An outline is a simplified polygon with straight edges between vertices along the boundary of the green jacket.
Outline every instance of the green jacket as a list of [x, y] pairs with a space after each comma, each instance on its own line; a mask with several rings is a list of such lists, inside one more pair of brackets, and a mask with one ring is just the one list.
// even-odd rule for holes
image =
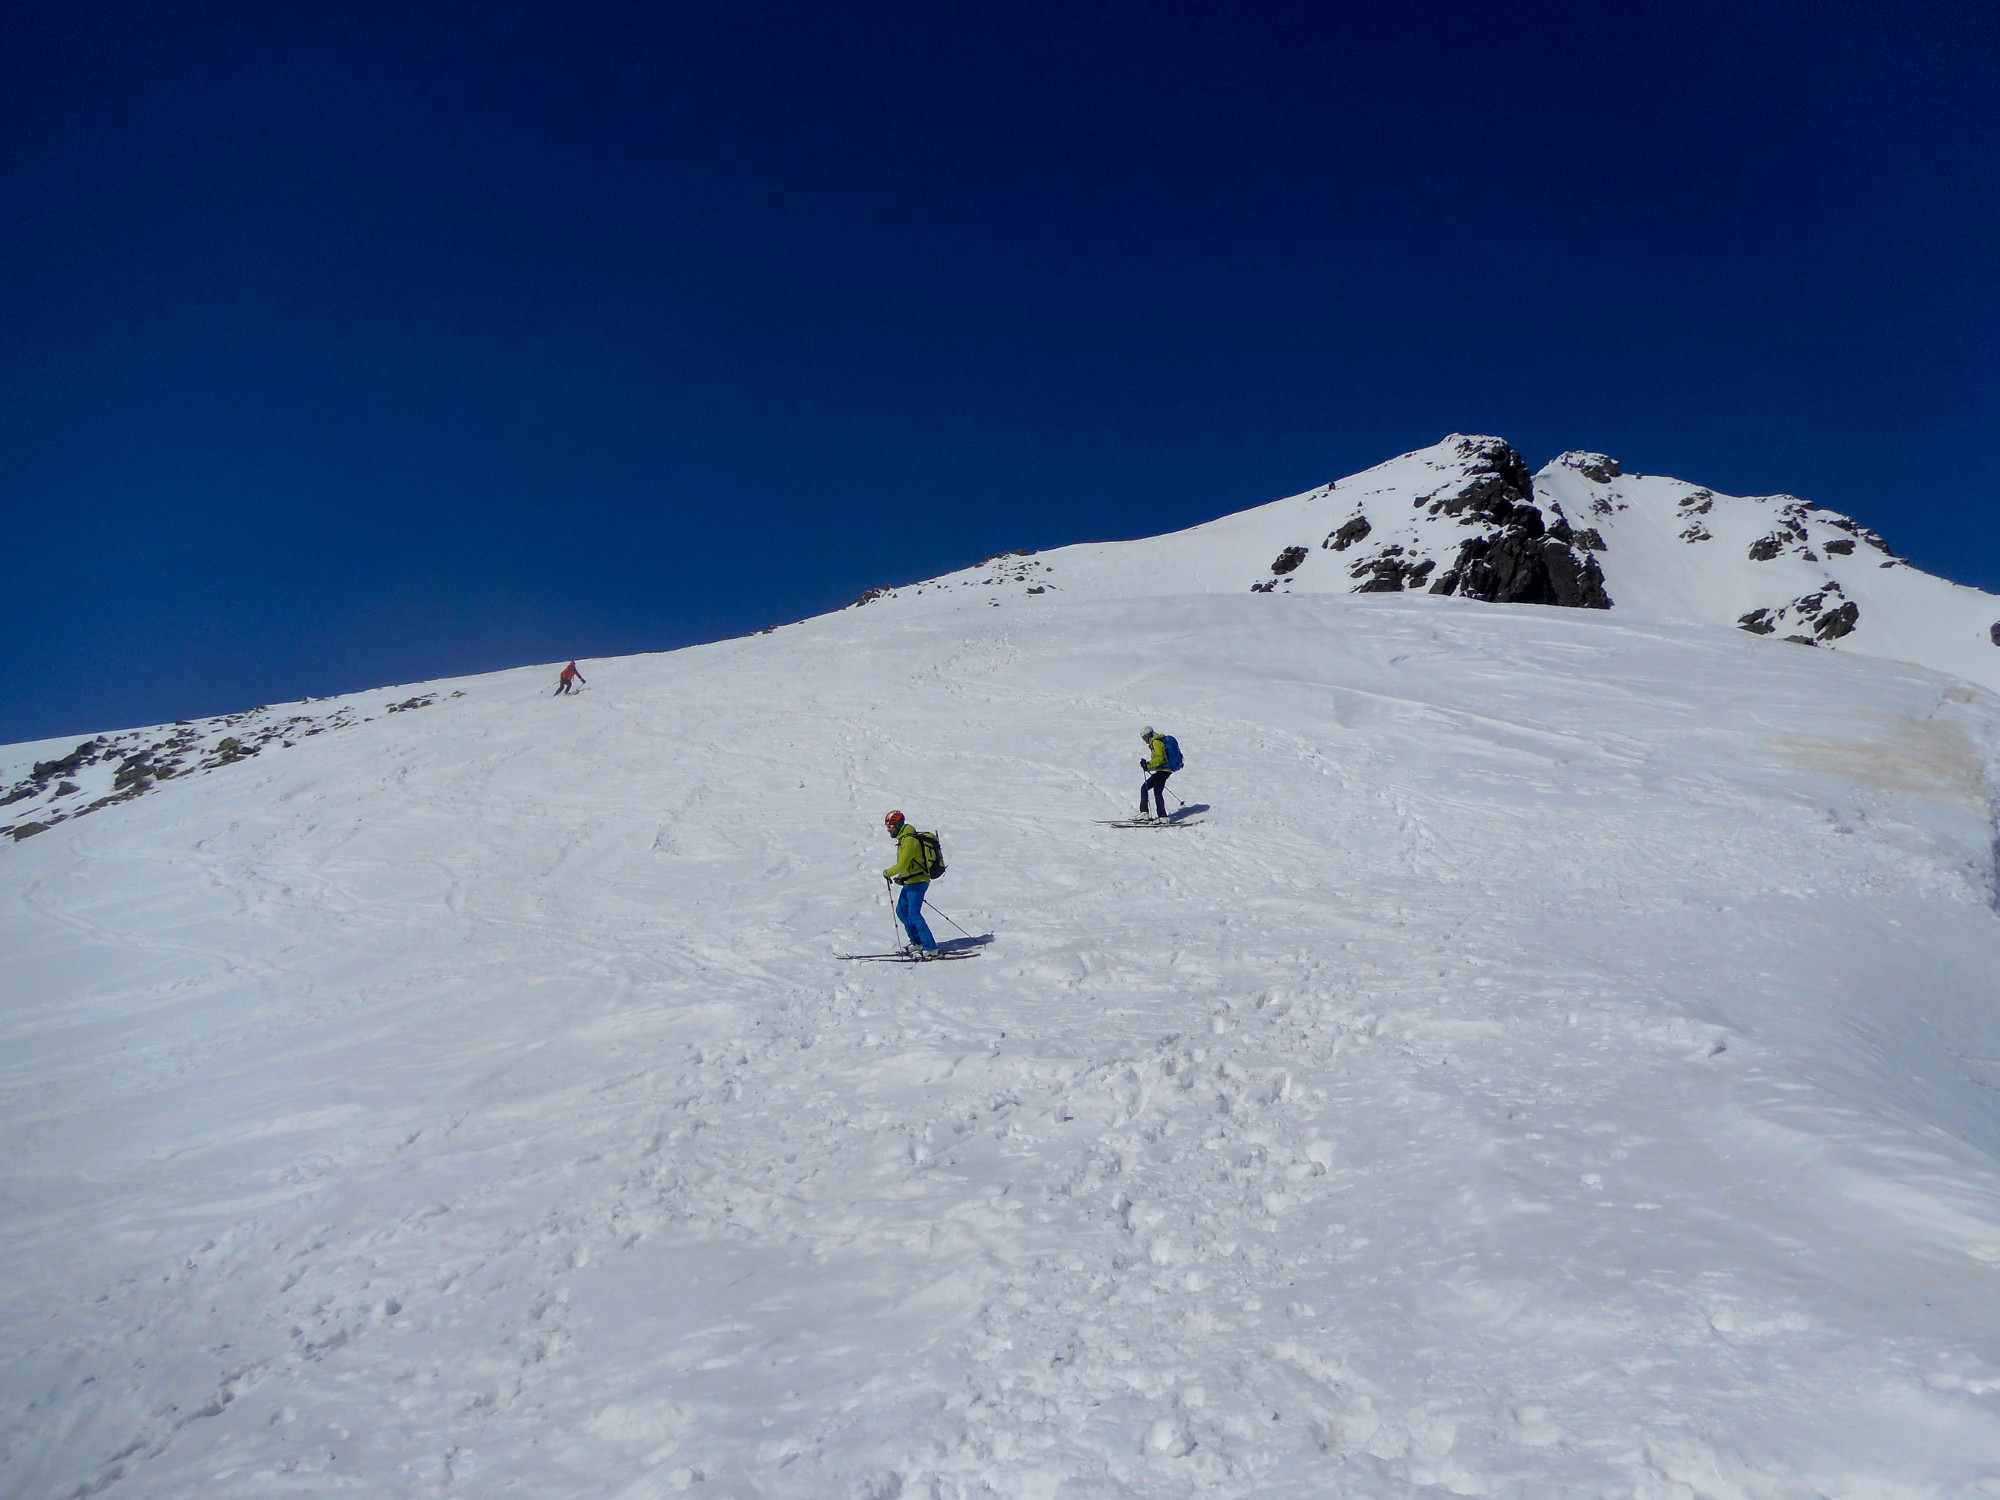
[[1168, 757], [1166, 742], [1164, 736], [1156, 734], [1151, 739], [1151, 756], [1143, 768], [1150, 773], [1166, 769]]
[[895, 865], [883, 871], [885, 877], [903, 885], [928, 883], [929, 878], [925, 871], [925, 861], [922, 847], [916, 836], [916, 831], [907, 821], [901, 824], [898, 836], [898, 856]]

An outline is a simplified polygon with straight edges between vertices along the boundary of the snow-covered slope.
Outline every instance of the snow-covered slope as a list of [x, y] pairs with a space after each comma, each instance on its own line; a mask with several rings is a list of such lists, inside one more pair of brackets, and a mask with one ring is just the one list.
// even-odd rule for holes
[[1102, 598], [1189, 592], [1431, 592], [1485, 600], [1617, 609], [1660, 619], [1728, 625], [1790, 643], [1845, 649], [1925, 665], [2000, 691], [2000, 598], [1926, 574], [1891, 554], [1883, 537], [1858, 522], [1791, 496], [1733, 497], [1676, 479], [1628, 474], [1604, 454], [1568, 452], [1532, 476], [1518, 454], [1500, 438], [1454, 436], [1346, 479], [1173, 534], [1129, 542], [1078, 545], [1044, 553], [1005, 554], [945, 578], [871, 594], [873, 599], [968, 591], [1001, 604], [1030, 593]]
[[[583, 697], [554, 701], [541, 668], [428, 687], [422, 711], [386, 713], [388, 694], [311, 708], [340, 733], [304, 734], [0, 848], [0, 1494], [215, 1499], [279, 1494], [814, 1497], [1407, 1496], [1871, 1497], [2000, 1494], [2000, 943], [1992, 795], [2000, 705], [1975, 687], [1916, 667], [1627, 612], [1482, 605], [1455, 596], [1332, 593], [1344, 557], [1316, 544], [1370, 498], [1343, 488], [1276, 508], [1314, 548], [1289, 597], [1250, 595], [1241, 562], [1270, 537], [1242, 516], [1205, 529], [1200, 555], [1159, 542], [1014, 560], [1030, 582], [931, 589], [735, 643], [593, 665]], [[984, 947], [973, 961], [897, 969], [834, 960], [890, 941], [879, 815], [892, 804], [943, 833], [951, 867], [935, 898]], [[1132, 833], [1096, 825], [1133, 805], [1141, 721], [1179, 734], [1196, 826]], [[1608, 497], [1606, 575], [1649, 490], [1579, 478]], [[205, 729], [182, 764], [223, 758]], [[1165, 560], [1203, 575], [1173, 594]]]
[[[1536, 475], [1503, 439], [1454, 435], [1345, 480], [1176, 533], [1134, 541], [998, 554], [973, 568], [907, 586], [872, 589], [858, 601], [973, 598], [997, 608], [1035, 599], [1102, 599], [1244, 591], [1272, 594], [1421, 591], [1484, 601], [1620, 610], [1662, 620], [1728, 625], [1784, 643], [1852, 650], [1932, 667], [2000, 693], [2000, 598], [1923, 573], [1890, 554], [1885, 539], [1856, 521], [1789, 496], [1730, 497], [1679, 480], [1626, 474], [1616, 460], [1597, 453], [1567, 452]], [[28, 838], [71, 818], [131, 800], [173, 779], [437, 701], [436, 695], [407, 687], [95, 736], [0, 748], [0, 837]]]

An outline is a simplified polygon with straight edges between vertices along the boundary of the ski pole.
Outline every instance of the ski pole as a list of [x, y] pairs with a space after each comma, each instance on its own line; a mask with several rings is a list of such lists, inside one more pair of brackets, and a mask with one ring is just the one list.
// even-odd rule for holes
[[932, 904], [927, 902], [928, 910], [936, 915], [941, 917], [948, 922], [963, 935], [969, 938], [973, 936], [946, 914]]
[[892, 929], [899, 944], [907, 939], [903, 930], [896, 909], [890, 877], [884, 876], [885, 892], [890, 895], [890, 910], [892, 922]]

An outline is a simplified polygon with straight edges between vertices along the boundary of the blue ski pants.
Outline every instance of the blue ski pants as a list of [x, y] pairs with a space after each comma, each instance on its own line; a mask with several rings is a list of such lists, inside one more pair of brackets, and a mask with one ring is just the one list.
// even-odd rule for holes
[[937, 944], [922, 914], [922, 906], [929, 882], [909, 883], [902, 887], [896, 903], [896, 913], [910, 939], [926, 951], [934, 950]]

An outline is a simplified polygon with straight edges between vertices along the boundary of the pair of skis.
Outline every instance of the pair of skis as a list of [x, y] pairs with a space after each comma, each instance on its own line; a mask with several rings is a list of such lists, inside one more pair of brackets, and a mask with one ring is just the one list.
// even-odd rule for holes
[[954, 950], [912, 954], [905, 951], [867, 954], [846, 954], [836, 956], [843, 961], [893, 962], [910, 964], [968, 959], [977, 956], [977, 949]]
[[1100, 825], [1126, 829], [1139, 828], [1181, 828], [1193, 826], [1205, 820], [1198, 818], [1191, 818], [1178, 820], [1142, 817], [1122, 820], [1093, 820]]

